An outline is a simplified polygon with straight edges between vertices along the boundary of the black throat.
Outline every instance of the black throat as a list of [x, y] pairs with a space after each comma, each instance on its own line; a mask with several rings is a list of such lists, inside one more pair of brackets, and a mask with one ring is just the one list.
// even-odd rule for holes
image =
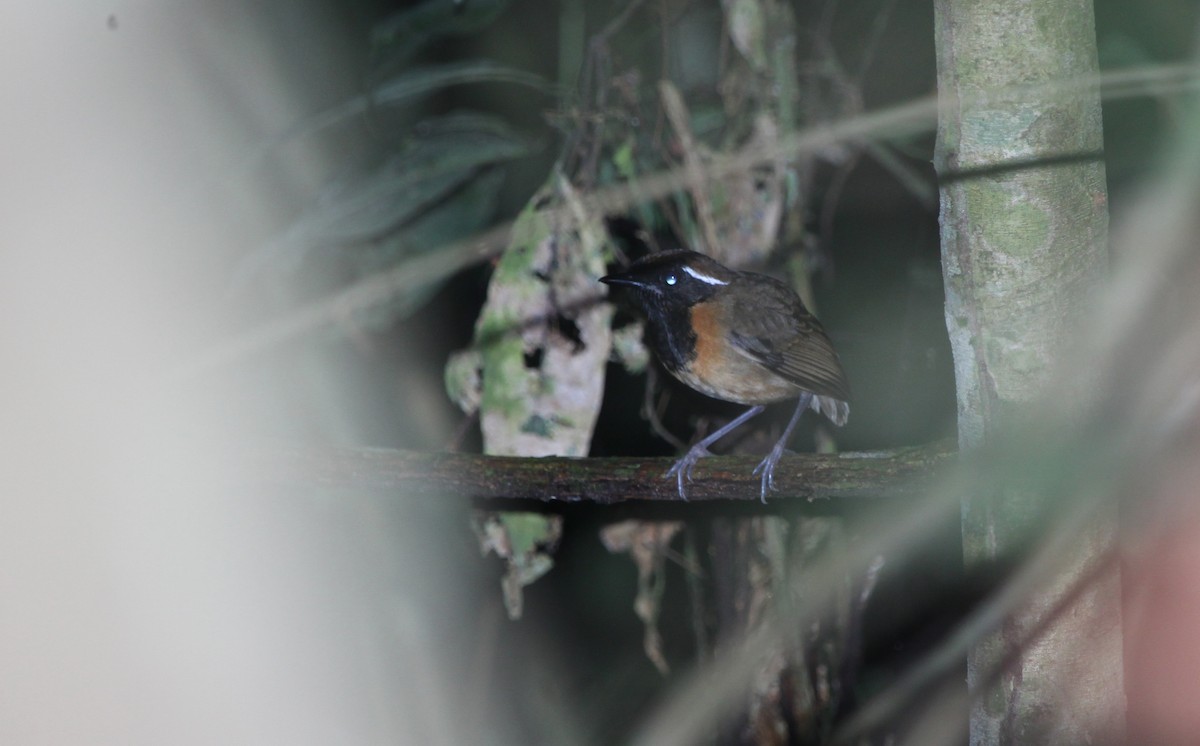
[[660, 298], [649, 297], [642, 306], [647, 318], [647, 334], [652, 348], [668, 371], [674, 373], [683, 369], [695, 356], [696, 336], [690, 323], [690, 308], [676, 303], [662, 303]]

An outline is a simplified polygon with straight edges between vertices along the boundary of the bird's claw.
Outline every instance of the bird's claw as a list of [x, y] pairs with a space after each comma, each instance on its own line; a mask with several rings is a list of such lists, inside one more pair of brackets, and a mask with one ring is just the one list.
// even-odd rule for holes
[[712, 455], [705, 446], [699, 445], [694, 446], [667, 471], [663, 476], [676, 478], [679, 496], [683, 501], [687, 501], [685, 483], [692, 481], [692, 470], [699, 459]]
[[768, 491], [776, 491], [776, 486], [774, 480], [774, 471], [775, 467], [784, 454], [785, 449], [778, 444], [755, 468], [752, 473], [755, 475], [761, 474], [761, 489], [760, 498], [762, 503], [766, 505], [766, 498]]

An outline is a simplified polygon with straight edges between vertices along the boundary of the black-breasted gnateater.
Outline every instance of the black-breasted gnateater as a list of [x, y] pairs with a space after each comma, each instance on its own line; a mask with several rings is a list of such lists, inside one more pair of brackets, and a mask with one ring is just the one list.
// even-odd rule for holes
[[599, 281], [629, 288], [646, 317], [647, 342], [669, 372], [688, 386], [714, 398], [752, 406], [747, 411], [693, 446], [666, 474], [676, 477], [680, 498], [687, 499], [685, 486], [698, 459], [711, 455], [707, 447], [763, 410], [767, 404], [798, 397], [797, 408], [779, 440], [753, 473], [761, 475], [761, 498], [765, 502], [768, 490], [774, 489], [773, 472], [803, 411], [811, 407], [841, 427], [849, 416], [849, 387], [838, 357], [822, 327], [793, 290], [783, 282], [761, 274], [731, 270], [703, 254], [685, 249], [650, 255]]

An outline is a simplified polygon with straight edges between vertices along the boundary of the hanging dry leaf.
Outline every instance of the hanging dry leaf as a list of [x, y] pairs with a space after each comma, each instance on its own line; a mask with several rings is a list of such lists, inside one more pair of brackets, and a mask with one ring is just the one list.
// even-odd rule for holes
[[662, 639], [657, 624], [665, 583], [664, 564], [672, 539], [684, 525], [681, 521], [654, 522], [650, 521], [629, 520], [607, 526], [600, 533], [601, 541], [608, 551], [614, 553], [628, 553], [638, 570], [638, 592], [634, 604], [635, 613], [642, 620], [645, 629], [643, 646], [647, 656], [663, 676], [669, 673], [669, 666], [662, 651]]

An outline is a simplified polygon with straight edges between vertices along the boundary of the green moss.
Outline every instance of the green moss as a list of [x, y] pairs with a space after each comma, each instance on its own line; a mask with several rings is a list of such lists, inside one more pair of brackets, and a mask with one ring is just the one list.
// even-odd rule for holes
[[[1050, 217], [1044, 209], [1027, 201], [1024, 197], [1022, 185], [981, 180], [965, 189], [968, 205], [968, 210], [977, 224], [987, 226], [986, 243], [992, 251], [1016, 257], [1027, 258], [1034, 255], [1049, 243], [1052, 224]], [[981, 281], [988, 282], [990, 278], [982, 276]]]
[[530, 258], [532, 246], [526, 243], [513, 243], [502, 255], [497, 265], [491, 282], [498, 282], [505, 285], [510, 285], [522, 281], [529, 273]]
[[497, 413], [507, 418], [518, 416], [524, 410], [523, 369], [523, 347], [520, 338], [513, 334], [509, 333], [485, 347], [483, 353], [483, 391], [481, 404], [483, 411]]
[[1026, 202], [1020, 202], [1011, 206], [1009, 210], [1001, 214], [1001, 218], [997, 223], [997, 230], [1014, 238], [1006, 248], [1010, 254], [1026, 257], [1033, 255], [1050, 243], [1051, 220], [1043, 208]]
[[474, 412], [478, 407], [481, 395], [481, 374], [482, 358], [477, 350], [469, 349], [451, 356], [444, 369], [444, 383], [448, 396], [465, 412]]
[[529, 417], [521, 426], [520, 430], [524, 433], [531, 434], [546, 438], [553, 438], [553, 423], [540, 415], [534, 414]]
[[546, 515], [524, 512], [505, 512], [499, 514], [501, 521], [504, 525], [511, 544], [513, 557], [519, 557], [532, 553], [537, 549], [538, 545], [552, 540], [554, 536], [551, 524]]

